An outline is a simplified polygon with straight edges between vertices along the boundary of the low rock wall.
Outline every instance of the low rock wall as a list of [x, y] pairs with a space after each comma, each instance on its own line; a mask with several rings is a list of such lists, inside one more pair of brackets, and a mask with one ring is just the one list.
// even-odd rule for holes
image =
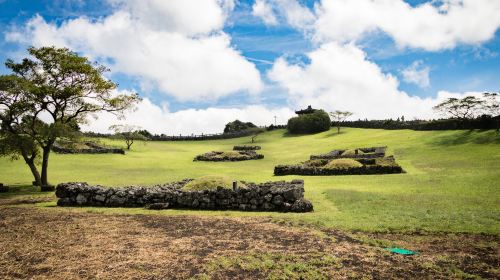
[[108, 153], [117, 154], [125, 154], [125, 150], [118, 148], [109, 148], [100, 146], [97, 144], [90, 142], [85, 142], [85, 144], [90, 148], [81, 149], [66, 147], [65, 147], [55, 144], [52, 148], [53, 151], [60, 154], [104, 154]]
[[256, 150], [260, 150], [261, 148], [260, 146], [256, 145], [237, 145], [233, 147], [233, 150], [238, 151], [243, 151]]
[[366, 165], [361, 167], [341, 168], [335, 169], [325, 168], [313, 166], [295, 165], [279, 165], [274, 168], [274, 175], [278, 176], [287, 175], [315, 175], [319, 176], [336, 175], [363, 175], [384, 174], [388, 174], [403, 173], [402, 167], [397, 165], [391, 166], [370, 165]]
[[186, 179], [182, 181], [149, 187], [135, 186], [116, 188], [89, 185], [85, 183], [72, 182], [59, 184], [56, 189], [56, 195], [59, 199], [57, 203], [60, 206], [91, 206], [114, 207], [146, 207], [152, 209], [181, 208], [200, 209], [227, 210], [258, 211], [305, 212], [313, 211], [312, 203], [304, 199], [304, 184], [303, 180], [268, 182], [260, 184], [246, 183], [244, 188], [227, 189], [221, 187], [215, 190], [191, 191], [185, 191], [181, 188], [192, 179]]
[[199, 155], [194, 158], [194, 161], [212, 161], [216, 162], [227, 161], [239, 161], [252, 160], [263, 159], [264, 155], [256, 153], [254, 150], [248, 150], [244, 151], [234, 151], [238, 153], [235, 155], [226, 152], [214, 151]]
[[344, 150], [334, 150], [326, 154], [312, 155], [310, 157], [311, 160], [318, 159], [327, 159], [348, 158], [352, 158], [359, 159], [363, 158], [367, 159], [372, 158], [377, 158], [384, 157], [387, 147], [370, 147], [368, 148], [358, 148], [358, 150], [360, 150], [364, 152], [363, 154], [343, 155], [342, 153], [347, 150], [343, 149]]

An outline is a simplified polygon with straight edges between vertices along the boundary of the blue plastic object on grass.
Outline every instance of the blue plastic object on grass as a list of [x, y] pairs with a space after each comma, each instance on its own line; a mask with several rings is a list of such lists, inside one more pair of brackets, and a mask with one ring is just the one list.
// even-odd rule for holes
[[413, 251], [399, 248], [395, 247], [396, 248], [387, 248], [385, 249], [393, 253], [404, 255], [415, 255], [419, 253]]

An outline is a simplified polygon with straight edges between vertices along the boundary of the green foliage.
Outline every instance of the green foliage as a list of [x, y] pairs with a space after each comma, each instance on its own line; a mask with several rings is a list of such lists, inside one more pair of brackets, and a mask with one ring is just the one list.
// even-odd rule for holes
[[242, 122], [238, 120], [235, 120], [235, 121], [227, 123], [224, 129], [224, 133], [231, 133], [238, 132], [250, 129], [251, 128], [256, 128], [258, 127], [254, 124], [250, 122]]
[[433, 109], [448, 117], [455, 118], [463, 120], [467, 119], [471, 119], [480, 114], [481, 109], [485, 102], [483, 99], [477, 98], [473, 96], [467, 96], [463, 98], [449, 98], [443, 101], [437, 105], [433, 107]]
[[330, 119], [328, 115], [325, 111], [321, 110], [317, 110], [314, 112], [309, 114], [305, 114], [294, 117], [288, 120], [288, 124], [287, 126], [290, 133], [295, 134], [302, 134], [315, 133], [329, 130], [331, 125]]
[[[112, 95], [112, 91], [116, 88], [115, 84], [103, 76], [109, 70], [105, 67], [91, 62], [66, 48], [46, 47], [36, 48], [32, 47], [27, 50], [31, 57], [23, 59], [19, 64], [9, 59], [5, 64], [12, 74], [0, 76], [0, 120], [2, 124], [0, 128], [0, 136], [3, 140], [0, 149], [3, 154], [20, 154], [29, 166], [36, 181], [40, 180], [42, 185], [48, 185], [48, 164], [50, 151], [56, 140], [62, 137], [71, 138], [79, 129], [79, 125], [86, 122], [88, 115], [104, 111], [118, 114], [131, 107], [138, 99], [138, 95]], [[38, 156], [38, 150], [42, 150], [42, 161], [41, 180], [39, 177], [37, 168], [33, 163]], [[51, 119], [47, 122], [40, 120], [43, 113]]]
[[144, 136], [145, 139], [149, 139], [148, 140], [153, 138], [153, 134], [148, 131], [149, 130], [141, 129], [143, 130], [138, 130], [137, 133], [143, 136]]
[[353, 113], [348, 111], [343, 111], [337, 110], [333, 112], [330, 112], [329, 114], [338, 130], [338, 133], [340, 133], [340, 127], [342, 123], [343, 122], [349, 117], [353, 115]]
[[[208, 176], [204, 176], [196, 179], [186, 184], [182, 189], [186, 191], [195, 191], [210, 190], [214, 190], [220, 187], [227, 189], [232, 189], [232, 184], [234, 180], [229, 177], [223, 176], [218, 176], [210, 175]], [[239, 188], [244, 188], [245, 186], [243, 183], [239, 182], [238, 185]]]
[[324, 168], [335, 169], [345, 169], [350, 168], [361, 167], [364, 165], [359, 162], [353, 159], [347, 158], [340, 158], [338, 159], [334, 159], [327, 163], [324, 167]]
[[131, 147], [136, 140], [141, 140], [145, 141], [149, 139], [145, 136], [143, 134], [138, 126], [128, 125], [111, 125], [110, 129], [115, 131], [114, 139], [122, 139], [124, 140], [128, 151]]

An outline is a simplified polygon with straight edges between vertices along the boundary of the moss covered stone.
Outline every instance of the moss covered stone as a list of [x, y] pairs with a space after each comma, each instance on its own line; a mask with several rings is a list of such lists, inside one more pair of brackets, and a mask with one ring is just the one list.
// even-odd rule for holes
[[[237, 180], [224, 176], [216, 176], [210, 175], [212, 176], [205, 176], [191, 181], [182, 187], [182, 190], [187, 191], [193, 191], [212, 190], [216, 190], [217, 188], [232, 189], [233, 182]], [[237, 185], [240, 188], [244, 188], [247, 186], [242, 182], [238, 182]]]

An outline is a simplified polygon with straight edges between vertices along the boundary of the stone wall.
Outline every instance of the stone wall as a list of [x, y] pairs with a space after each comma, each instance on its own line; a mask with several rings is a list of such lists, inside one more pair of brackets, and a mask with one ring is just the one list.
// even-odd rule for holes
[[278, 176], [287, 175], [314, 175], [318, 176], [339, 175], [362, 175], [385, 174], [391, 174], [402, 173], [404, 172], [401, 166], [397, 165], [390, 165], [386, 166], [378, 165], [365, 165], [361, 167], [342, 168], [334, 169], [325, 168], [314, 166], [307, 166], [300, 164], [296, 165], [281, 165], [275, 166], [274, 171], [274, 175]]
[[345, 149], [341, 150], [334, 150], [330, 152], [325, 154], [315, 155], [311, 155], [310, 158], [311, 160], [318, 159], [326, 159], [349, 158], [377, 158], [384, 157], [387, 147], [371, 147], [367, 148], [359, 148], [356, 150], [360, 150], [364, 152], [363, 154], [343, 155], [341, 154], [346, 151]]
[[304, 180], [268, 182], [260, 184], [246, 183], [244, 188], [227, 189], [220, 187], [215, 190], [191, 191], [185, 191], [181, 188], [192, 179], [186, 179], [182, 181], [148, 187], [134, 186], [115, 188], [88, 185], [87, 183], [60, 183], [56, 189], [56, 195], [59, 199], [57, 203], [60, 206], [91, 206], [114, 207], [146, 207], [152, 209], [181, 208], [225, 210], [260, 211], [303, 212], [313, 211], [312, 203], [304, 199]]
[[112, 148], [104, 147], [92, 142], [84, 142], [84, 143], [88, 148], [79, 149], [77, 148], [65, 147], [56, 143], [53, 145], [52, 150], [57, 153], [62, 154], [104, 154], [108, 153], [119, 154], [125, 154], [124, 150], [120, 148]]
[[248, 150], [244, 151], [234, 151], [228, 152], [214, 151], [206, 153], [201, 155], [197, 155], [194, 159], [194, 161], [213, 161], [217, 162], [224, 161], [239, 161], [252, 160], [263, 159], [264, 155], [258, 153], [253, 150]]
[[241, 151], [256, 150], [260, 150], [261, 148], [260, 146], [256, 145], [237, 145], [233, 147], [233, 150], [237, 151]]

